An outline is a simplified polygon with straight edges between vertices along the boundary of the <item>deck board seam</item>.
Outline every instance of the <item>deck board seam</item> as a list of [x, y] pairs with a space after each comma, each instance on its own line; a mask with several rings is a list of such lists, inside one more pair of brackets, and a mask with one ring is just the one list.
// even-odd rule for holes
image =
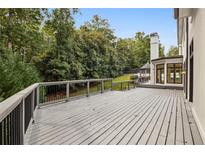
[[[166, 112], [163, 119], [159, 132], [156, 140], [155, 145], [157, 144], [160, 134], [164, 124], [166, 116], [168, 113], [169, 108], [171, 104], [171, 100], [172, 100], [170, 96], [169, 100], [169, 104], [167, 108]], [[166, 137], [165, 135], [164, 137]]]
[[[139, 128], [137, 129], [129, 140], [127, 144], [129, 144], [132, 139], [138, 131], [142, 126], [147, 119], [151, 114], [153, 112], [154, 111], [154, 114], [156, 113], [162, 104], [161, 105], [160, 100], [156, 105], [156, 106], [152, 108], [152, 109], [142, 122], [140, 126], [141, 127], [137, 127]], [[155, 112], [154, 110], [156, 109], [156, 110]], [[157, 106], [158, 105], [160, 106]], [[153, 118], [153, 117], [152, 116], [152, 118]]]
[[[120, 110], [122, 109], [121, 107]], [[106, 114], [105, 115], [106, 117]], [[111, 115], [111, 114], [110, 113], [110, 115]]]
[[[148, 106], [150, 102], [149, 102], [152, 98], [147, 99], [149, 100], [145, 100], [142, 102], [147, 101], [148, 101], [145, 105], [144, 104], [142, 109], [140, 109], [140, 110], [142, 113], [144, 109]], [[108, 137], [113, 133], [115, 132], [113, 130], [109, 135], [104, 138], [105, 139]], [[123, 127], [120, 132], [116, 133], [118, 134], [122, 131], [124, 130], [124, 129], [127, 125]], [[133, 121], [129, 121], [128, 124], [129, 124]], [[104, 141], [102, 139], [102, 141], [100, 143]], [[152, 105], [151, 103], [150, 107]], [[139, 113], [138, 112], [138, 114], [139, 114]]]
[[[100, 137], [102, 135], [112, 127], [113, 126], [110, 127], [99, 136], [97, 137]], [[125, 119], [122, 123], [121, 121], [121, 124], [117, 127], [120, 127], [123, 123], [123, 122], [128, 120], [129, 119]], [[143, 100], [140, 105], [144, 105], [142, 103], [145, 101]], [[132, 115], [128, 116], [130, 117], [134, 116]], [[92, 141], [88, 144], [90, 144], [94, 141]], [[138, 107], [137, 110], [139, 107], [138, 105]], [[119, 122], [118, 120], [117, 122]]]
[[[112, 142], [113, 139], [115, 139], [124, 130], [124, 128], [118, 133], [107, 144], [109, 144], [110, 142]], [[154, 100], [151, 100], [151, 102], [150, 103], [152, 103], [152, 104], [150, 105], [150, 107], [148, 107], [148, 109], [146, 109], [146, 106], [145, 106], [145, 111], [143, 111], [143, 113], [150, 109], [149, 108], [154, 104]], [[141, 119], [138, 119], [137, 122]], [[139, 118], [141, 117], [141, 116]], [[156, 98], [157, 99], [157, 98]], [[153, 103], [152, 102], [153, 102]], [[137, 117], [138, 118], [138, 117]], [[134, 124], [135, 125], [135, 124]], [[126, 126], [127, 127], [127, 126]], [[128, 133], [128, 132], [127, 132]], [[102, 142], [101, 142], [102, 143]]]
[[[121, 139], [117, 144], [119, 144], [127, 134], [128, 132], [129, 134], [129, 131], [133, 129], [135, 125], [139, 122], [144, 115], [145, 114], [141, 115], [140, 119], [135, 122], [134, 124], [128, 131]], [[154, 102], [155, 103], [156, 103], [154, 106], [155, 107], [151, 107], [150, 105], [151, 109], [149, 113], [151, 113], [154, 108], [158, 105], [159, 101], [158, 102], [157, 104], [156, 101], [155, 99]], [[132, 137], [131, 137], [126, 144], [128, 144]], [[160, 100], [162, 98], [160, 97], [156, 100]], [[149, 107], [146, 111], [150, 109]], [[139, 129], [141, 126], [140, 124]], [[149, 116], [149, 115], [150, 114], [146, 115]], [[133, 136], [133, 135], [132, 134], [132, 136]]]
[[[130, 109], [126, 109], [129, 111], [131, 108], [132, 110], [132, 106]], [[116, 119], [120, 117], [122, 114], [120, 114], [120, 116], [116, 118]], [[128, 111], [124, 112], [124, 114], [128, 113], [126, 112]], [[136, 105], [135, 103], [134, 107]], [[101, 127], [100, 129], [102, 129]], [[113, 120], [112, 119], [112, 121], [113, 121]]]
[[[166, 116], [170, 103], [171, 100], [170, 95], [167, 99], [168, 103], [165, 114], [164, 115], [163, 119], [161, 123], [160, 129], [157, 136], [156, 140], [154, 144], [158, 143], [157, 142], [157, 140], [159, 136], [160, 132], [164, 122], [164, 120]], [[148, 144], [148, 142], [153, 132], [158, 121], [157, 121], [152, 131], [149, 136], [147, 141], [146, 144]], [[161, 116], [160, 114], [159, 118]]]
[[[89, 115], [95, 116], [95, 113], [90, 113]], [[83, 120], [87, 120], [86, 118], [88, 117], [82, 117], [83, 119], [82, 119], [82, 122]], [[115, 108], [117, 106], [114, 104], [114, 105], [112, 105], [113, 108]], [[111, 108], [110, 108], [111, 106], [109, 106], [106, 109], [110, 109], [111, 110]], [[124, 105], [125, 103], [120, 104], [120, 105]], [[103, 111], [100, 112], [103, 113]], [[88, 116], [89, 118], [92, 118]], [[119, 104], [118, 105], [119, 105]]]
[[[133, 120], [137, 117], [135, 117], [130, 121], [128, 123], [128, 124], [132, 122], [132, 120]], [[122, 123], [117, 127], [119, 128], [123, 123]], [[126, 119], [122, 122], [129, 120], [129, 119]], [[109, 130], [107, 130], [102, 134], [100, 135], [102, 135], [107, 131]], [[150, 103], [146, 103], [148, 104], [144, 104], [147, 105], [145, 107]], [[114, 130], [109, 134], [110, 135]], [[90, 142], [89, 144], [93, 142], [94, 141]], [[142, 103], [145, 101], [144, 99]], [[142, 106], [144, 106], [144, 105], [143, 103]], [[141, 110], [142, 111], [144, 108]], [[130, 117], [132, 116], [131, 114]], [[151, 98], [150, 97], [150, 99], [151, 99]]]
[[[129, 132], [130, 131], [135, 127], [133, 126], [137, 126], [136, 125], [141, 119], [142, 117], [143, 119], [144, 114], [142, 114], [139, 118], [131, 127], [123, 136], [117, 143], [118, 144], [122, 141]], [[154, 100], [153, 101], [152, 105], [147, 109], [146, 108], [145, 112], [149, 112], [147, 111], [152, 110], [150, 112], [153, 110], [158, 103], [156, 103], [156, 100], [160, 100], [161, 96], [160, 98], [158, 98]], [[128, 144], [130, 139], [129, 139], [126, 144]], [[109, 145], [112, 141], [112, 140], [108, 143]], [[155, 106], [152, 106], [153, 105]]]
[[[147, 125], [143, 132], [140, 136], [137, 142], [135, 143], [138, 144], [142, 136], [143, 136], [147, 129], [150, 125], [152, 121], [156, 115], [158, 111], [159, 108], [160, 110], [160, 106], [156, 111], [151, 119]], [[154, 124], [153, 128], [149, 136], [150, 136], [154, 129], [154, 128], [156, 125], [163, 110], [166, 104], [167, 96], [166, 98], [163, 102], [163, 105], [161, 110], [157, 118], [155, 123]], [[148, 141], [147, 139], [146, 143], [146, 145]]]
[[172, 113], [173, 115], [174, 102], [174, 98], [172, 98], [172, 102], [171, 113], [170, 114], [168, 126], [166, 135], [165, 144], [166, 146], [167, 143], [168, 135], [171, 123]]
[[[120, 110], [122, 108], [117, 108], [117, 109], [112, 112], [116, 112]], [[106, 115], [107, 114], [102, 112], [99, 116], [98, 114], [99, 117], [102, 113], [102, 115]], [[112, 110], [113, 109], [109, 110], [106, 112], [112, 111]], [[94, 113], [93, 116], [95, 119], [97, 117], [94, 117], [95, 115]], [[122, 104], [123, 107], [123, 105], [126, 106], [126, 104]], [[65, 129], [60, 129], [63, 131]], [[71, 128], [73, 125], [70, 125]], [[86, 119], [87, 118], [83, 119], [86, 120]], [[91, 117], [91, 119], [92, 119], [92, 118]], [[92, 122], [92, 121], [91, 120], [91, 122]]]

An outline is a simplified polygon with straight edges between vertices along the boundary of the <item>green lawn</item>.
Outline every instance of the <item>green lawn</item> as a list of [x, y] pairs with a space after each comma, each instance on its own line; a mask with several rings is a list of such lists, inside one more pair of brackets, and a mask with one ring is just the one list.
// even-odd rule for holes
[[[114, 82], [113, 86], [113, 90], [118, 90], [116, 91], [124, 90], [128, 89], [128, 82], [122, 83], [116, 83], [119, 82], [127, 81], [131, 80], [131, 76], [134, 74], [126, 74], [121, 76], [120, 76], [113, 79], [113, 84]], [[130, 84], [129, 87], [134, 86], [133, 84]]]
[[131, 80], [131, 76], [134, 74], [126, 74], [121, 76], [120, 76], [113, 79], [113, 82], [119, 82], [124, 81]]

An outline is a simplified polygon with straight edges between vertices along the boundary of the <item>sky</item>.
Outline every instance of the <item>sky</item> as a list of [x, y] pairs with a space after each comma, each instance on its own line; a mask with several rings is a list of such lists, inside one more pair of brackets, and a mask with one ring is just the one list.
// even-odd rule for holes
[[140, 31], [149, 34], [155, 32], [159, 33], [160, 41], [165, 47], [165, 52], [166, 54], [168, 50], [171, 45], [177, 45], [177, 38], [176, 21], [174, 18], [173, 13], [173, 9], [139, 9], [140, 8], [133, 9], [129, 8], [125, 9], [109, 8], [87, 8], [83, 9], [83, 8], [79, 10], [81, 13], [74, 16], [75, 20], [75, 26], [78, 28], [87, 21], [89, 21], [92, 19], [93, 15], [98, 15], [102, 17], [104, 19], [108, 19], [110, 26], [111, 29], [114, 29], [114, 32], [117, 37], [124, 38], [131, 38], [135, 36], [135, 33]]

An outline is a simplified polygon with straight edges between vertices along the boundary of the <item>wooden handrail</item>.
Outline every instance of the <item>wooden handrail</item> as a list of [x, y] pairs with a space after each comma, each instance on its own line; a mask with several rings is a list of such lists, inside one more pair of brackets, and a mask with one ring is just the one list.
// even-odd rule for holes
[[35, 88], [37, 88], [39, 84], [37, 83], [34, 84], [30, 86], [25, 89], [24, 89], [19, 92], [8, 98], [2, 102], [0, 104], [0, 123], [14, 108], [20, 104], [22, 100], [26, 98]]
[[79, 83], [86, 82], [90, 81], [89, 82], [102, 81], [112, 80], [112, 78], [107, 78], [103, 79], [92, 79], [78, 80], [65, 81], [61, 81], [49, 82], [43, 82], [39, 83], [40, 87], [42, 85], [53, 85], [60, 84], [75, 83]]
[[118, 81], [114, 82], [113, 80], [113, 84], [118, 83], [133, 82], [135, 82], [135, 80], [125, 80], [123, 81]]

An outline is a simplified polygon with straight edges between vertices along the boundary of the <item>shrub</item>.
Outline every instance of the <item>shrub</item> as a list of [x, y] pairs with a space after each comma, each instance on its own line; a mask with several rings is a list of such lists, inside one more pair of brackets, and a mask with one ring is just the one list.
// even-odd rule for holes
[[29, 63], [24, 63], [20, 58], [20, 57], [13, 54], [10, 55], [0, 57], [0, 102], [5, 99], [23, 89], [36, 82], [40, 81], [40, 79], [37, 71], [34, 65]]

